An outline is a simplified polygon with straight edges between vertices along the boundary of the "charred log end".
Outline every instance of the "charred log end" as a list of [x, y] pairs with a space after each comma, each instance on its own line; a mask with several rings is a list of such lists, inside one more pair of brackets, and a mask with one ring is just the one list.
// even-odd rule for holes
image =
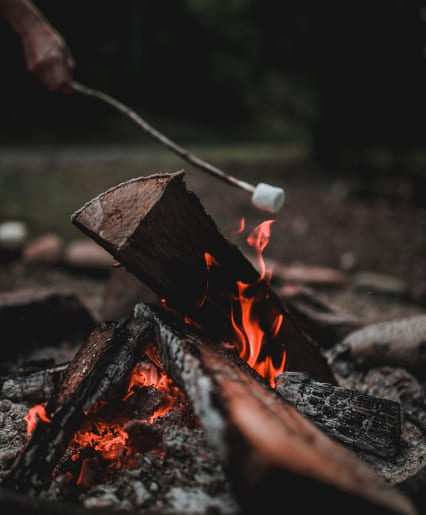
[[287, 372], [276, 376], [276, 390], [279, 395], [312, 421], [327, 434], [352, 448], [362, 450], [384, 457], [394, 457], [400, 449], [401, 430], [401, 419], [400, 404], [391, 400], [374, 397], [354, 390], [316, 381], [306, 374], [295, 372]]

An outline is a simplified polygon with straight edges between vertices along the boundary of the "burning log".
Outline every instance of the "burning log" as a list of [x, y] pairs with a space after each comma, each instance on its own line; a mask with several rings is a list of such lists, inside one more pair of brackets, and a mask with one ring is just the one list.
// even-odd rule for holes
[[[172, 315], [157, 311], [155, 315], [141, 303], [135, 309], [135, 316], [141, 320], [155, 319], [157, 339], [163, 364], [178, 385], [184, 388], [211, 443], [227, 466], [237, 497], [243, 509], [252, 512], [260, 512], [266, 500], [273, 507], [282, 502], [282, 489], [285, 488], [286, 503], [297, 506], [303, 512], [311, 509], [312, 495], [317, 503], [326, 503], [329, 513], [342, 513], [349, 505], [354, 508], [386, 513], [416, 513], [410, 501], [383, 481], [356, 456], [323, 433], [293, 407], [282, 400], [257, 373], [238, 357], [212, 341], [200, 336], [195, 329], [180, 325]], [[309, 491], [309, 496], [300, 495], [300, 491]]]
[[307, 508], [298, 493], [301, 488], [309, 488], [319, 502], [326, 501], [330, 512], [340, 513], [348, 501], [353, 506], [397, 513], [416, 513], [406, 499], [381, 481], [356, 457], [324, 434], [294, 408], [280, 399], [265, 380], [235, 354], [225, 349], [192, 326], [182, 323], [172, 312], [159, 308], [156, 314], [144, 304], [136, 306], [134, 318], [118, 324], [110, 324], [94, 332], [66, 369], [61, 384], [45, 408], [46, 423], [39, 422], [20, 458], [1, 486], [21, 491], [37, 491], [45, 485], [49, 475], [64, 452], [72, 434], [81, 424], [88, 409], [95, 403], [110, 396], [112, 389], [120, 391], [124, 379], [140, 356], [145, 343], [154, 339], [157, 343], [163, 364], [175, 381], [185, 390], [212, 445], [229, 469], [229, 475], [239, 501], [244, 509], [259, 508], [265, 495], [273, 505], [281, 499], [282, 489], [276, 488], [277, 484], [286, 485], [288, 503], [297, 502], [302, 510]]
[[[264, 366], [267, 353], [274, 364], [282, 363], [287, 353], [286, 369], [305, 372], [318, 380], [335, 383], [331, 370], [314, 342], [306, 336], [275, 293], [268, 286], [259, 273], [237, 247], [222, 236], [213, 220], [206, 213], [196, 195], [186, 189], [183, 179], [184, 173], [178, 172], [173, 174], [159, 174], [133, 179], [110, 189], [87, 203], [72, 216], [72, 222], [80, 229], [108, 251], [131, 272], [163, 299], [169, 307], [202, 328], [210, 336], [232, 341], [235, 336], [235, 328], [231, 320], [232, 304], [239, 294], [239, 285], [244, 285], [244, 298], [254, 300], [259, 319], [265, 327], [267, 344], [259, 357], [259, 366]], [[271, 333], [273, 327], [276, 334]]]
[[351, 447], [369, 452], [385, 457], [394, 457], [400, 448], [401, 426], [400, 404], [394, 401], [367, 395], [352, 389], [334, 386], [330, 384], [317, 382], [305, 374], [294, 372], [287, 372], [277, 375], [276, 380], [276, 391], [287, 401], [311, 420], [326, 433]]
[[[144, 346], [151, 339], [152, 333], [150, 325], [146, 322], [140, 320], [136, 322], [108, 323], [94, 330], [66, 369], [59, 387], [50, 398], [45, 407], [37, 406], [37, 415], [34, 421], [34, 429], [23, 451], [9, 473], [2, 482], [2, 486], [21, 492], [30, 491], [38, 491], [46, 485], [49, 477], [65, 451], [74, 433], [81, 425], [87, 412], [99, 401], [106, 399], [111, 392], [119, 388], [133, 367], [136, 360], [141, 354]], [[37, 422], [38, 417], [42, 419], [43, 423]]]
[[[301, 413], [309, 418], [326, 433], [352, 448], [385, 457], [393, 457], [398, 451], [400, 446], [401, 426], [400, 404], [398, 402], [363, 393], [349, 388], [337, 387], [328, 383], [321, 383], [314, 380], [308, 375], [296, 372], [285, 372], [276, 376], [275, 380], [277, 393]], [[57, 387], [68, 365], [63, 364], [54, 367], [24, 375], [5, 378], [1, 388], [1, 398], [23, 402], [44, 403]]]

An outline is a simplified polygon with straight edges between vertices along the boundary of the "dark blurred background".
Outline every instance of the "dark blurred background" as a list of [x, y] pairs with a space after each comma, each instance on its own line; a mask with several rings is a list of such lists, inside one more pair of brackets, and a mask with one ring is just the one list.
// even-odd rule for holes
[[[229, 0], [225, 2], [194, 0], [166, 1], [128, 0], [124, 2], [99, 0], [83, 1], [35, 0], [36, 4], [69, 44], [76, 62], [74, 80], [104, 91], [126, 103], [181, 142], [192, 141], [216, 142], [261, 141], [283, 143], [302, 140], [316, 163], [333, 168], [373, 166], [381, 160], [390, 171], [424, 164], [426, 125], [426, 5], [424, 1], [386, 0], [338, 2], [270, 2], [263, 0]], [[0, 53], [2, 61], [0, 138], [3, 144], [136, 142], [141, 135], [127, 121], [99, 102], [76, 95], [51, 94], [26, 71], [19, 39], [4, 21], [0, 19]]]
[[[381, 311], [384, 320], [401, 312], [403, 301], [410, 313], [426, 296], [426, 0], [374, 0], [273, 2], [265, 0], [33, 0], [67, 42], [76, 61], [74, 80], [103, 91], [131, 107], [155, 128], [202, 159], [251, 184], [264, 182], [285, 188], [286, 201], [277, 218], [265, 256], [279, 263], [327, 266], [352, 275], [348, 288], [327, 289], [329, 298], [373, 321]], [[185, 170], [185, 181], [221, 229], [246, 252], [250, 251], [243, 236], [228, 231], [245, 217], [247, 232], [270, 216], [252, 206], [248, 193], [199, 171], [139, 129], [132, 121], [97, 99], [50, 92], [26, 70], [20, 39], [0, 18], [0, 54], [2, 62], [0, 86], [0, 221], [19, 220], [26, 224], [30, 238], [52, 232], [68, 242], [85, 236], [70, 222], [70, 215], [93, 197], [123, 181], [152, 173]], [[6, 270], [0, 278], [0, 290], [16, 288], [26, 274], [34, 274], [39, 284], [45, 284], [45, 269], [38, 270], [31, 265], [16, 269], [15, 276]]]

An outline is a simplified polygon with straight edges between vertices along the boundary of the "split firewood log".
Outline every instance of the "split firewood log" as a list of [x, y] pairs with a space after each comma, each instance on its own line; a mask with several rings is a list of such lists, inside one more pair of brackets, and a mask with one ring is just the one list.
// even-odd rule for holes
[[[184, 172], [179, 172], [172, 174], [159, 174], [133, 179], [115, 186], [87, 203], [72, 215], [72, 222], [80, 229], [108, 251], [131, 272], [163, 299], [170, 308], [202, 327], [206, 334], [218, 338], [235, 337], [235, 331], [230, 318], [233, 303], [238, 294], [238, 282], [243, 283], [257, 292], [256, 309], [268, 335], [264, 351], [278, 362], [285, 349], [287, 356], [286, 366], [290, 370], [306, 372], [317, 380], [336, 383], [332, 372], [313, 339], [307, 336], [277, 296], [261, 278], [258, 272], [234, 244], [223, 236], [194, 193], [187, 190], [183, 180]], [[271, 329], [275, 320], [281, 316], [285, 319], [276, 335], [271, 335]], [[206, 256], [210, 257], [216, 265], [209, 266]]]

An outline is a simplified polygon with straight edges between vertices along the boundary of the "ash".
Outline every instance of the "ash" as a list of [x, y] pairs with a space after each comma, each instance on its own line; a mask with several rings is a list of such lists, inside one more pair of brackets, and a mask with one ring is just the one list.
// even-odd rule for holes
[[150, 451], [138, 456], [135, 468], [120, 471], [108, 480], [84, 490], [76, 491], [76, 486], [67, 480], [67, 475], [58, 475], [43, 496], [50, 500], [63, 500], [70, 501], [71, 497], [86, 508], [122, 509], [142, 513], [148, 508], [150, 513], [226, 514], [239, 513], [238, 506], [232, 495], [223, 469], [205, 439], [201, 429], [191, 429], [184, 427], [164, 428], [161, 445], [165, 455], [161, 458], [156, 451]]
[[[132, 467], [117, 469], [106, 474], [104, 464], [98, 461], [94, 471], [92, 484], [76, 484], [76, 474], [70, 474], [71, 451], [67, 452], [48, 488], [39, 495], [44, 500], [72, 503], [91, 509], [102, 509], [107, 511], [122, 510], [140, 513], [183, 513], [196, 515], [217, 514], [231, 515], [241, 512], [233, 496], [223, 467], [205, 438], [192, 413], [188, 418], [188, 406], [182, 406], [152, 424], [137, 420], [130, 421], [126, 427], [132, 438], [147, 442], [145, 449], [135, 456]], [[3, 398], [0, 402], [0, 478], [7, 474], [26, 442], [26, 423], [24, 418], [33, 403], [19, 403]], [[153, 396], [152, 389], [145, 389]]]

